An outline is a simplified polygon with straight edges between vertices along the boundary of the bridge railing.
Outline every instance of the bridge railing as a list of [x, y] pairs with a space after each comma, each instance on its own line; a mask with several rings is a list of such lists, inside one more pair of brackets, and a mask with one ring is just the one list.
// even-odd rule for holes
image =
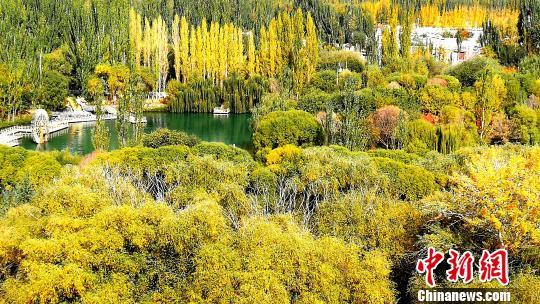
[[[48, 122], [49, 129], [56, 129], [68, 127], [70, 122], [76, 122], [80, 120], [88, 121], [88, 118], [95, 118], [95, 115], [76, 115], [74, 116], [62, 116], [52, 120]], [[0, 142], [4, 142], [8, 140], [15, 140], [19, 138], [17, 135], [20, 133], [32, 133], [32, 126], [13, 126], [0, 130]], [[114, 119], [118, 118], [116, 114], [104, 114], [100, 117], [105, 120]]]
[[49, 130], [52, 127], [65, 127], [69, 126], [69, 122], [67, 121], [51, 121], [49, 124]]
[[26, 132], [31, 130], [33, 128], [30, 126], [13, 126], [8, 128], [0, 130], [0, 135], [7, 135], [20, 132], [22, 131]]

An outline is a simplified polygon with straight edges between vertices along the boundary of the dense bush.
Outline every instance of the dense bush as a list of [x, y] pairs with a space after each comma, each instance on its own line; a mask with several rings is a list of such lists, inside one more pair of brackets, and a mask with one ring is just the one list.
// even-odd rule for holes
[[98, 155], [94, 163], [122, 167], [133, 172], [140, 172], [146, 170], [151, 171], [158, 170], [166, 164], [185, 159], [192, 151], [186, 146], [164, 146], [157, 149], [155, 149], [144, 147], [137, 147], [125, 148], [121, 150], [116, 150], [111, 152]]
[[416, 164], [422, 159], [420, 156], [410, 153], [408, 153], [402, 150], [392, 150], [378, 149], [376, 150], [368, 151], [368, 155], [372, 157], [381, 157], [388, 158], [402, 162], [406, 164]]
[[402, 259], [404, 254], [414, 252], [414, 246], [418, 229], [421, 225], [420, 213], [414, 205], [375, 193], [362, 193], [352, 192], [336, 199], [324, 201], [319, 207], [314, 220], [316, 233], [322, 236], [333, 236], [356, 244], [365, 250], [376, 250], [381, 251], [396, 260]]
[[[538, 275], [530, 276], [529, 269], [538, 269], [540, 259], [537, 248], [540, 243], [539, 224], [540, 220], [537, 215], [540, 208], [538, 199], [540, 171], [540, 151], [538, 147], [528, 147], [508, 145], [500, 147], [462, 149], [455, 155], [463, 161], [462, 170], [450, 176], [450, 191], [439, 192], [421, 202], [425, 207], [424, 211], [428, 217], [438, 219], [426, 225], [426, 232], [419, 239], [421, 247], [433, 246], [444, 251], [451, 248], [461, 252], [468, 250], [479, 256], [483, 249], [491, 251], [505, 247], [514, 263], [510, 263], [510, 287], [523, 288], [524, 279], [531, 284], [537, 284]], [[525, 291], [515, 291], [524, 299], [529, 299], [532, 295]], [[525, 300], [519, 303], [529, 303]]]
[[390, 178], [389, 189], [390, 193], [398, 195], [401, 199], [412, 200], [416, 200], [432, 193], [437, 187], [434, 175], [430, 172], [419, 166], [406, 164], [402, 162], [390, 159], [391, 158], [374, 157], [373, 160], [379, 169]]
[[326, 111], [328, 107], [333, 101], [336, 97], [336, 94], [327, 93], [321, 90], [317, 89], [311, 89], [305, 91], [300, 98], [298, 105], [298, 109], [314, 114], [315, 114], [321, 111]]
[[37, 190], [49, 183], [61, 173], [62, 169], [62, 165], [70, 164], [75, 165], [79, 163], [80, 157], [73, 155], [66, 151], [60, 151], [44, 153], [33, 152], [18, 148], [10, 148], [0, 145], [0, 215], [4, 215], [9, 208], [30, 202]]
[[499, 65], [495, 60], [486, 58], [484, 57], [478, 56], [474, 58], [466, 61], [448, 69], [446, 73], [458, 79], [463, 86], [473, 86], [476, 81], [481, 78], [483, 73], [488, 69], [496, 69]]
[[243, 163], [249, 163], [253, 161], [253, 160], [249, 152], [243, 149], [222, 143], [202, 142], [193, 147], [192, 152], [200, 156], [209, 155], [213, 155], [216, 159], [233, 161]]
[[362, 72], [365, 68], [365, 61], [361, 57], [358, 52], [348, 51], [330, 51], [326, 52], [322, 52], [319, 59], [318, 68], [322, 70], [326, 69], [335, 71], [339, 68], [348, 69], [355, 72]]
[[274, 111], [286, 111], [296, 109], [298, 102], [293, 99], [283, 97], [278, 94], [273, 93], [271, 94], [266, 94], [258, 105], [251, 109], [252, 119], [252, 125], [257, 125], [262, 117]]
[[143, 138], [143, 144], [145, 147], [156, 148], [163, 146], [174, 145], [185, 145], [191, 147], [199, 143], [201, 141], [197, 136], [189, 135], [184, 132], [161, 128], [156, 130], [149, 134], [145, 134]]
[[423, 119], [418, 119], [408, 122], [407, 127], [407, 131], [408, 131], [406, 148], [410, 151], [412, 149], [417, 149], [417, 151], [424, 151], [436, 149], [437, 145], [436, 127], [431, 123]]
[[65, 158], [63, 153], [56, 152], [50, 153], [43, 153], [33, 152], [20, 148], [10, 148], [0, 145], [0, 190], [7, 189], [11, 189], [27, 178], [32, 186], [38, 186], [49, 182], [60, 173], [62, 163], [78, 163], [78, 157], [70, 157], [69, 160]]
[[[539, 277], [527, 270], [540, 264], [535, 248], [539, 241], [536, 196], [540, 171], [538, 149], [510, 145], [503, 148], [469, 148], [445, 155], [432, 151], [420, 156], [399, 151], [377, 150], [367, 152], [351, 151], [339, 146], [301, 148], [288, 144], [266, 152], [264, 163], [255, 163], [246, 151], [223, 144], [201, 142], [192, 148], [182, 145], [154, 148], [136, 147], [102, 153], [82, 168], [70, 165], [77, 163], [78, 157], [68, 157], [65, 152], [41, 153], [1, 147], [1, 181], [13, 189], [3, 191], [0, 212], [0, 274], [4, 279], [0, 295], [9, 301], [56, 301], [60, 300], [99, 302], [105, 296], [121, 301], [201, 301], [227, 298], [231, 301], [286, 302], [293, 294], [308, 301], [334, 299], [338, 302], [360, 299], [376, 303], [393, 302], [398, 295], [392, 285], [410, 283], [411, 288], [420, 288], [424, 284], [412, 272], [411, 260], [428, 245], [445, 251], [449, 247], [478, 252], [478, 247], [493, 250], [502, 244], [509, 249], [516, 263], [511, 265], [511, 286], [517, 288], [518, 298], [529, 299], [532, 295], [523, 289], [524, 279], [535, 283]], [[330, 269], [335, 280], [322, 282], [318, 278]], [[259, 281], [261, 272], [267, 273], [271, 280]], [[344, 290], [339, 293], [328, 292], [326, 288]]]
[[515, 141], [519, 142], [523, 144], [529, 144], [534, 145], [540, 141], [540, 130], [538, 127], [538, 121], [537, 112], [530, 108], [524, 105], [520, 105], [511, 110], [511, 120], [513, 129], [511, 132], [510, 137]]
[[[0, 270], [4, 281], [0, 289], [0, 295], [9, 302], [57, 302], [62, 300], [98, 303], [106, 299], [119, 302], [209, 302], [220, 301], [260, 303], [284, 303], [295, 297], [306, 303], [321, 301], [344, 302], [349, 301], [383, 303], [396, 301], [390, 279], [390, 263], [381, 253], [365, 251], [336, 238], [326, 237], [315, 238], [304, 230], [289, 216], [253, 217], [245, 221], [236, 229], [230, 226], [225, 210], [212, 199], [189, 200], [189, 205], [179, 212], [168, 206], [140, 196], [126, 184], [115, 184], [116, 194], [107, 190], [111, 184], [95, 173], [72, 170], [55, 183], [44, 186], [43, 191], [34, 202], [10, 210], [0, 225]], [[320, 281], [329, 271], [336, 280]]]
[[335, 70], [324, 70], [315, 73], [312, 77], [308, 85], [311, 87], [321, 90], [328, 93], [338, 90], [336, 81], [337, 73]]
[[310, 146], [320, 144], [322, 138], [321, 127], [315, 118], [310, 114], [304, 111], [296, 110], [291, 110], [287, 111], [278, 111], [272, 112], [262, 117], [260, 121], [255, 127], [253, 137], [253, 142], [256, 149], [261, 149], [266, 147], [273, 148], [290, 144], [301, 146]]

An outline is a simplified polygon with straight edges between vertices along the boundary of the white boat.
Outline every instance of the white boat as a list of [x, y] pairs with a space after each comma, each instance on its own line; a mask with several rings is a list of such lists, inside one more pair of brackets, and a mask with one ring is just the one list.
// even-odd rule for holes
[[228, 115], [230, 113], [230, 109], [228, 108], [224, 109], [223, 107], [215, 107], [213, 111], [213, 114], [218, 115]]

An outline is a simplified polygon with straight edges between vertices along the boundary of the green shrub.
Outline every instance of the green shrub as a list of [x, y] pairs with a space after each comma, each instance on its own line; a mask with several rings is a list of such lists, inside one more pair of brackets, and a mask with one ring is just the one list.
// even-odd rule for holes
[[275, 111], [286, 111], [295, 109], [298, 105], [297, 101], [292, 99], [286, 98], [276, 93], [269, 93], [264, 96], [259, 104], [251, 109], [252, 119], [252, 124], [257, 125], [263, 116]]
[[24, 164], [18, 171], [16, 178], [17, 182], [24, 180], [26, 178], [28, 178], [32, 186], [37, 186], [52, 180], [55, 177], [59, 175], [62, 167], [60, 163], [56, 159], [53, 155], [45, 153], [31, 153], [25, 160]]
[[16, 176], [18, 175], [17, 173], [24, 164], [28, 154], [30, 152], [21, 148], [10, 148], [6, 146], [0, 145], [0, 188], [5, 188], [13, 186], [17, 183]]
[[361, 151], [352, 151], [340, 145], [331, 145], [328, 147], [332, 149], [332, 150], [340, 155], [347, 156], [356, 156], [367, 157], [369, 156], [367, 152]]
[[422, 156], [429, 152], [430, 150], [426, 144], [426, 143], [416, 138], [413, 139], [408, 141], [404, 148], [405, 152], [416, 154]]
[[255, 130], [253, 136], [253, 142], [256, 150], [267, 147], [275, 148], [289, 144], [300, 146], [311, 146], [320, 144], [322, 139], [322, 130], [320, 125], [312, 115], [304, 111], [298, 110], [291, 110], [287, 111], [278, 111], [272, 112], [262, 117], [259, 123], [255, 126]]
[[78, 155], [74, 154], [72, 154], [68, 151], [66, 150], [62, 150], [64, 151], [55, 151], [47, 152], [51, 155], [63, 166], [69, 164], [74, 165], [78, 165], [82, 159], [82, 157]]
[[436, 150], [444, 154], [452, 153], [463, 147], [470, 146], [474, 146], [476, 143], [476, 134], [471, 131], [467, 130], [462, 124], [448, 124], [446, 125], [442, 125], [437, 127], [437, 135]]
[[436, 182], [442, 187], [448, 186], [449, 178], [451, 176], [455, 173], [459, 173], [462, 172], [463, 161], [463, 157], [456, 153], [450, 154], [442, 154], [435, 151], [428, 151], [424, 156], [417, 164], [421, 166], [430, 172], [434, 174]]
[[513, 123], [515, 129], [511, 135], [513, 141], [519, 142], [523, 144], [535, 144], [539, 142], [540, 135], [540, 131], [537, 126], [538, 122], [537, 112], [534, 110], [524, 105], [519, 105], [512, 109], [511, 114], [511, 120]]
[[332, 101], [336, 96], [336, 94], [327, 93], [316, 88], [313, 88], [306, 91], [300, 97], [298, 105], [299, 109], [313, 114], [321, 111], [325, 111], [328, 104], [332, 102]]
[[322, 70], [324, 71], [317, 72], [313, 75], [310, 81], [309, 86], [321, 90], [325, 92], [333, 92], [337, 90], [336, 78], [337, 74], [336, 70]]
[[191, 147], [199, 143], [200, 139], [195, 136], [189, 135], [184, 132], [171, 130], [162, 128], [156, 130], [149, 134], [145, 134], [143, 138], [143, 144], [145, 147], [156, 148], [163, 146], [174, 145], [185, 145]]
[[318, 63], [318, 67], [320, 70], [324, 69], [337, 70], [341, 64], [342, 68], [346, 68], [352, 71], [357, 72], [362, 72], [365, 68], [365, 62], [357, 52], [349, 51], [330, 51], [321, 53], [319, 59]]
[[21, 148], [13, 148], [0, 146], [0, 189], [10, 189], [27, 179], [33, 187], [40, 184], [47, 183], [55, 177], [59, 175], [61, 170], [61, 164], [58, 159], [59, 153], [42, 153], [25, 150]]
[[378, 149], [376, 150], [368, 151], [369, 156], [374, 157], [379, 157], [388, 158], [405, 163], [406, 164], [414, 164], [418, 163], [421, 159], [421, 157], [415, 154], [404, 152], [406, 151], [400, 150], [394, 150]]
[[436, 129], [434, 125], [427, 121], [423, 119], [417, 119], [407, 123], [408, 137], [407, 146], [411, 145], [417, 148], [423, 148], [431, 150], [436, 148], [436, 143], [437, 139], [436, 134]]
[[498, 62], [493, 59], [489, 59], [484, 57], [479, 56], [472, 59], [466, 61], [450, 68], [445, 72], [448, 74], [458, 79], [463, 86], [473, 86], [476, 81], [481, 78], [486, 69], [500, 69]]
[[419, 166], [406, 164], [405, 163], [388, 158], [378, 157], [373, 157], [372, 159], [380, 171], [387, 175], [390, 180], [388, 189], [390, 193], [398, 195], [401, 199], [412, 200], [416, 200], [432, 193], [436, 188], [435, 178], [432, 173]]
[[100, 163], [105, 163], [111, 166], [119, 167], [128, 171], [138, 173], [159, 171], [164, 166], [169, 163], [184, 159], [191, 153], [189, 147], [183, 146], [165, 146], [155, 149], [144, 147], [133, 147], [125, 148], [100, 155], [95, 162]]
[[251, 156], [248, 151], [224, 143], [212, 142], [201, 142], [192, 148], [193, 154], [201, 156], [208, 155], [212, 155], [221, 160], [225, 160], [244, 163], [249, 163], [253, 161]]
[[456, 91], [460, 89], [461, 88], [461, 84], [459, 80], [455, 77], [450, 75], [442, 75], [438, 76], [438, 77], [443, 79], [447, 81], [447, 88], [453, 91]]

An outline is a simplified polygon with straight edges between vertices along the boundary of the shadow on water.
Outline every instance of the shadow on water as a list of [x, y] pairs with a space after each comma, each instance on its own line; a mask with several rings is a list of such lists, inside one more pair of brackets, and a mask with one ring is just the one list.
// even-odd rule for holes
[[[158, 113], [144, 113], [147, 119], [147, 123], [144, 129], [144, 133], [149, 133], [159, 128], [166, 128], [174, 130], [182, 131], [200, 138], [204, 141], [215, 142], [221, 142], [232, 145], [251, 151], [253, 150], [251, 137], [252, 133], [250, 125], [250, 114], [233, 114], [226, 116], [216, 116], [212, 114], [202, 113], [174, 113], [160, 112]], [[27, 149], [44, 151], [57, 150], [68, 150], [73, 153], [82, 154], [87, 154], [93, 151], [92, 140], [92, 133], [95, 125], [94, 121], [89, 123], [82, 123], [70, 124], [69, 128], [52, 135], [47, 143], [40, 145], [35, 144], [30, 138], [22, 138], [20, 146]], [[106, 121], [104, 125], [108, 126], [111, 141], [110, 146], [111, 150], [118, 148], [118, 142], [115, 121]]]

